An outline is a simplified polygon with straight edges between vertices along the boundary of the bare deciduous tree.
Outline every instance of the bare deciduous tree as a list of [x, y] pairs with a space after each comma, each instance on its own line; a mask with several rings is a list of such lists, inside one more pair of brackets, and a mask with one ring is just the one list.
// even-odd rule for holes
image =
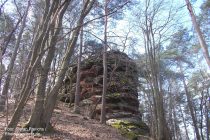
[[103, 57], [103, 85], [102, 100], [101, 113], [101, 117], [100, 119], [101, 123], [105, 124], [106, 120], [106, 100], [107, 84], [107, 30], [108, 18], [107, 13], [108, 15], [108, 2], [109, 1], [105, 0], [104, 3], [105, 4], [104, 9], [105, 12], [104, 12], [106, 16], [104, 18], [104, 24], [105, 22], [104, 29], [104, 42], [103, 46], [104, 44]]

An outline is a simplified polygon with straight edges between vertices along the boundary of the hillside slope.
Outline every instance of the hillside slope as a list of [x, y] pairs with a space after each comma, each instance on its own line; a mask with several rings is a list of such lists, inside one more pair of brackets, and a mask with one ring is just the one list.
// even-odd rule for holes
[[[64, 103], [60, 103], [56, 108], [54, 111], [53, 117], [51, 122], [54, 128], [54, 131], [50, 133], [41, 136], [41, 135], [37, 134], [23, 133], [16, 132], [13, 137], [13, 140], [66, 140], [126, 140], [117, 130], [109, 126], [100, 124], [98, 121], [84, 117], [83, 116], [71, 113], [70, 107], [69, 109]], [[17, 130], [20, 130], [22, 125], [25, 123], [28, 118], [30, 114], [30, 110], [31, 106], [29, 103], [25, 109], [25, 115], [23, 115], [19, 124]], [[3, 132], [5, 127], [5, 123], [6, 117], [2, 114], [1, 113], [0, 122], [0, 134], [2, 135]], [[11, 111], [9, 118], [9, 120], [12, 114], [12, 112]]]

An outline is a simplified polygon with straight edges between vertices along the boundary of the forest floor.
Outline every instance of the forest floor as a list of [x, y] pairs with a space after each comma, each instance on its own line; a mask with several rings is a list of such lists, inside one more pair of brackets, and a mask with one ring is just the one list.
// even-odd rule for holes
[[[44, 140], [42, 139], [49, 140], [126, 140], [117, 130], [109, 126], [100, 124], [101, 123], [97, 121], [77, 114], [71, 113], [71, 110], [65, 104], [61, 103], [59, 103], [54, 110], [54, 113], [52, 118], [51, 123], [54, 128], [54, 131], [43, 135], [26, 133], [21, 133], [15, 132], [13, 135], [13, 140]], [[20, 130], [22, 125], [23, 127], [24, 123], [26, 123], [29, 117], [32, 110], [33, 102], [34, 101], [29, 101], [24, 109], [23, 116], [22, 114], [21, 120], [16, 130]], [[4, 114], [0, 114], [0, 135], [2, 135], [4, 131], [6, 124], [6, 115]], [[14, 104], [11, 102], [9, 102], [9, 113], [8, 120], [10, 120], [13, 112], [15, 111], [13, 110], [12, 112], [12, 105], [14, 109]]]

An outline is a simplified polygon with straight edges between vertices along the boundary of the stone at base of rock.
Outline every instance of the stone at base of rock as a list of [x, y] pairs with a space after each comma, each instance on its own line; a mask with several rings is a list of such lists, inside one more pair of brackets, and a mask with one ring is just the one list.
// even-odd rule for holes
[[[147, 125], [143, 122], [142, 121], [137, 123], [137, 122], [134, 123], [135, 119], [131, 120], [121, 118], [119, 119], [111, 119], [106, 121], [107, 124], [119, 130], [121, 134], [128, 138], [129, 139], [134, 140], [134, 139], [138, 140], [139, 139], [141, 135], [148, 136], [149, 134], [149, 129]], [[139, 119], [135, 120], [137, 121]]]

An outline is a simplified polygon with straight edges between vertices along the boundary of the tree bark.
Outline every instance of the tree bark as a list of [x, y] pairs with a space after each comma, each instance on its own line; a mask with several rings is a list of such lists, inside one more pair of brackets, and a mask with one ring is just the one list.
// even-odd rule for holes
[[209, 120], [210, 122], [209, 114], [210, 100], [209, 99], [210, 95], [209, 92], [209, 88], [205, 89], [207, 90], [206, 105], [205, 106], [206, 118], [207, 132], [206, 131], [207, 135], [206, 133], [207, 137], [207, 140], [210, 140], [210, 124]]
[[80, 36], [80, 45], [79, 50], [77, 69], [77, 73], [76, 88], [75, 95], [74, 108], [74, 112], [78, 114], [80, 113], [79, 105], [80, 97], [80, 79], [81, 63], [82, 52], [83, 42], [83, 27], [81, 27]]
[[104, 1], [105, 5], [105, 14], [106, 16], [104, 18], [105, 25], [104, 26], [104, 44], [103, 59], [103, 84], [102, 99], [101, 113], [100, 122], [103, 124], [107, 123], [106, 122], [106, 100], [107, 84], [107, 31], [108, 15], [107, 17], [108, 11], [108, 6], [107, 8], [108, 1], [106, 0]]
[[[83, 27], [81, 27], [80, 36], [80, 41], [79, 52], [77, 66], [77, 72], [76, 87], [75, 95], [74, 108], [74, 112], [78, 114], [80, 113], [79, 103], [80, 101], [80, 79], [81, 63], [82, 52], [83, 44]], [[83, 4], [84, 4], [84, 0], [83, 0]], [[83, 25], [83, 22], [82, 23]]]
[[203, 104], [204, 100], [204, 92], [202, 89], [201, 94], [201, 96], [200, 101], [201, 99], [200, 106], [200, 126], [199, 124], [200, 129], [201, 139], [204, 140], [205, 140], [204, 137], [203, 133], [204, 135], [203, 130], [203, 115], [204, 117], [203, 110], [203, 106], [204, 102]]
[[188, 11], [189, 11], [192, 22], [193, 25], [195, 29], [198, 36], [199, 43], [201, 48], [203, 52], [203, 54], [209, 68], [210, 68], [210, 58], [208, 50], [208, 47], [206, 42], [204, 38], [200, 28], [196, 20], [195, 14], [194, 14], [192, 6], [189, 0], [185, 0], [185, 1], [187, 5]]

